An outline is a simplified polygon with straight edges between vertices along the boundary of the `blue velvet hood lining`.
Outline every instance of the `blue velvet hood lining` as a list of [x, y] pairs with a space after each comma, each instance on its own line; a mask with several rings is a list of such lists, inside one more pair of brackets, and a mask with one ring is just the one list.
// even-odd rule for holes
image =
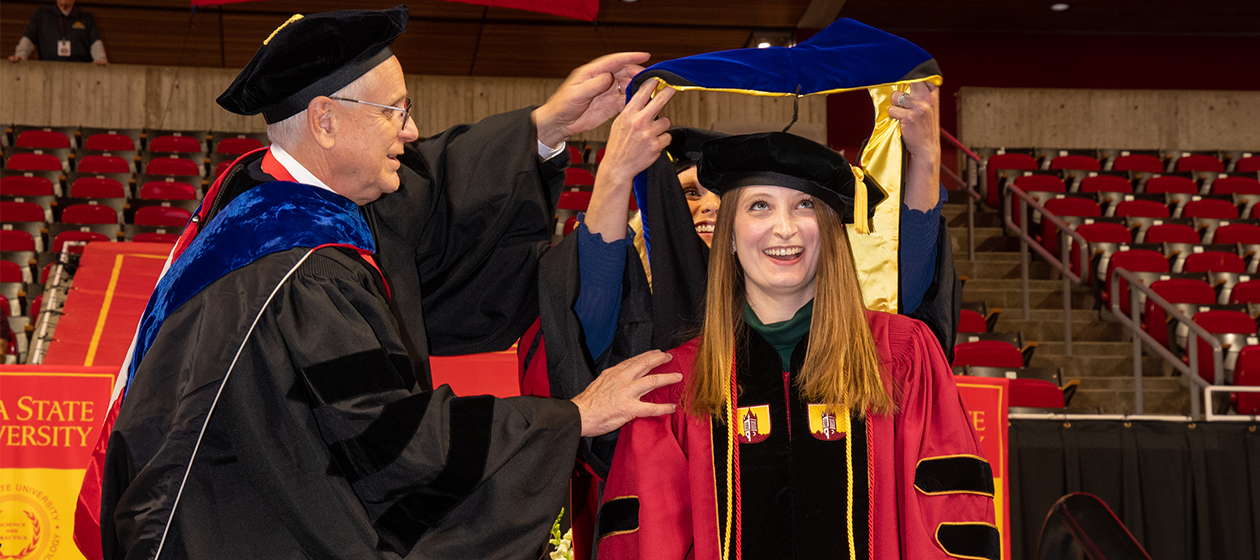
[[207, 225], [169, 267], [151, 296], [139, 326], [135, 350], [127, 371], [127, 382], [129, 386], [146, 352], [152, 344], [165, 319], [183, 304], [214, 281], [269, 254], [301, 247], [315, 247], [332, 244], [348, 245], [370, 253], [375, 253], [375, 243], [357, 205], [345, 197], [318, 187], [290, 182], [274, 181], [259, 185], [238, 196]]

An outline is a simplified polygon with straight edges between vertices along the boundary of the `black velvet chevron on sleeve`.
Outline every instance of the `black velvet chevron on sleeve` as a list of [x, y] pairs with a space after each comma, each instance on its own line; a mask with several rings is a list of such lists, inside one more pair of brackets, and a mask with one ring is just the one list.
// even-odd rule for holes
[[386, 353], [384, 349], [377, 348], [344, 356], [303, 368], [301, 372], [313, 397], [322, 406], [369, 393], [400, 389], [409, 391], [415, 382], [414, 370], [409, 356]]
[[991, 525], [980, 523], [962, 523], [958, 524], [943, 524], [938, 526], [936, 534], [937, 541], [948, 554], [959, 558], [993, 560], [1000, 560], [1001, 554], [1001, 544], [999, 530]]
[[915, 477], [915, 486], [919, 491], [929, 495], [956, 493], [972, 493], [992, 496], [994, 492], [993, 474], [990, 465], [982, 458], [971, 456], [952, 456], [922, 460], [916, 468]]
[[637, 497], [629, 496], [615, 498], [604, 503], [599, 509], [596, 532], [596, 543], [609, 536], [632, 532], [639, 529], [639, 509], [640, 503]]

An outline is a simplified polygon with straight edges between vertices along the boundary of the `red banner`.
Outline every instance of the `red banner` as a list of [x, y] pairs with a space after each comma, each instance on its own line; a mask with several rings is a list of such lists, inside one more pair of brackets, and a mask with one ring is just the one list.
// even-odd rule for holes
[[593, 22], [598, 14], [599, 0], [442, 0], [450, 2], [457, 2], [495, 7], [510, 8], [550, 14]]
[[0, 373], [0, 558], [47, 559], [83, 559], [71, 539], [76, 499], [90, 453], [98, 437], [118, 367], [30, 366], [6, 366]]
[[1009, 380], [1000, 378], [956, 377], [956, 383], [973, 426], [980, 436], [983, 449], [994, 474], [996, 519], [1002, 539], [1002, 560], [1011, 560], [1009, 483], [1008, 410]]

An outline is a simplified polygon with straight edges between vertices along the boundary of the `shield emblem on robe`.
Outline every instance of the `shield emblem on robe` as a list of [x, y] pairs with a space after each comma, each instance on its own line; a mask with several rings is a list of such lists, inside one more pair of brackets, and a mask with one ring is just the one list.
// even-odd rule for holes
[[767, 439], [771, 432], [771, 423], [768, 405], [756, 405], [758, 406], [742, 407], [738, 408], [736, 417], [738, 421], [737, 432], [737, 442], [747, 444], [758, 443]]
[[851, 426], [848, 408], [838, 406], [821, 404], [808, 404], [808, 412], [809, 428], [812, 435], [817, 439], [825, 441], [839, 441], [844, 439]]

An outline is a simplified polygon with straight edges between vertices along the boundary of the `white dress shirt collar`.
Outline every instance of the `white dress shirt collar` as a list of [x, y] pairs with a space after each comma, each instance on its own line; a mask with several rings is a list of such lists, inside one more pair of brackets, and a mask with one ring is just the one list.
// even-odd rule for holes
[[270, 146], [270, 150], [273, 156], [293, 177], [297, 182], [322, 188], [331, 192], [336, 192], [311, 173], [278, 144], [272, 143]]

